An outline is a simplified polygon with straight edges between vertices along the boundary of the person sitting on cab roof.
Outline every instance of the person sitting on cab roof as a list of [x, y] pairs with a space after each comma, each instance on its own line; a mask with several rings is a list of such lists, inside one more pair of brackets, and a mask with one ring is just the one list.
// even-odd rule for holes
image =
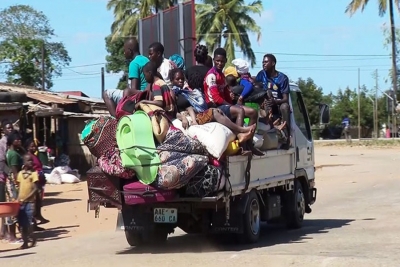
[[[283, 73], [276, 70], [276, 65], [277, 61], [275, 56], [271, 54], [265, 54], [263, 60], [263, 69], [257, 74], [256, 78], [256, 82], [262, 83], [265, 90], [270, 90], [273, 97], [267, 101], [267, 105], [271, 107], [274, 115], [281, 114], [283, 122], [286, 122], [286, 133], [289, 137], [290, 129], [290, 115], [289, 96], [290, 90], [288, 77]], [[288, 137], [288, 142], [290, 140]]]
[[139, 49], [139, 44], [136, 38], [128, 38], [124, 44], [124, 53], [126, 60], [130, 61], [129, 66], [128, 75], [130, 82], [130, 87], [124, 90], [116, 89], [108, 89], [103, 92], [103, 99], [107, 108], [109, 111], [111, 116], [115, 117], [116, 107], [122, 98], [126, 96], [137, 94], [137, 93], [146, 89], [147, 83], [144, 77], [142, 69], [146, 63], [150, 62], [148, 58], [140, 54]]

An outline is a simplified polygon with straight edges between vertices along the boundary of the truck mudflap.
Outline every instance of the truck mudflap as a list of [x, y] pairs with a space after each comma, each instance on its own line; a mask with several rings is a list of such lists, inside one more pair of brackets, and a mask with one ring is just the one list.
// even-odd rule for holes
[[316, 200], [317, 194], [317, 188], [311, 188], [310, 191], [310, 205], [314, 204]]

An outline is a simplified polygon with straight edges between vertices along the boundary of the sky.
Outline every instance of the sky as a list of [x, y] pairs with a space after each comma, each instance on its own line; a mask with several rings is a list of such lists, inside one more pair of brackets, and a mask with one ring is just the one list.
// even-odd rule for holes
[[[390, 48], [385, 48], [383, 30], [389, 20], [388, 16], [378, 17], [377, 2], [372, 0], [363, 13], [359, 12], [351, 17], [344, 12], [349, 0], [332, 0], [325, 2], [310, 0], [297, 1], [289, 0], [269, 1], [263, 0], [264, 9], [260, 17], [254, 17], [262, 29], [261, 41], [257, 42], [256, 37], [251, 35], [252, 47], [257, 57], [257, 65], [251, 71], [254, 76], [261, 68], [262, 55], [266, 53], [273, 53], [277, 58], [277, 69], [288, 75], [291, 80], [312, 78], [317, 85], [323, 88], [324, 93], [336, 93], [339, 88], [344, 89], [348, 86], [353, 89], [358, 87], [358, 69], [360, 69], [360, 82], [369, 88], [373, 88], [376, 83], [373, 72], [378, 69], [378, 85], [381, 90], [389, 89], [391, 83], [387, 81], [391, 63]], [[48, 18], [57, 36], [54, 40], [63, 42], [72, 60], [69, 68], [64, 68], [62, 77], [54, 80], [53, 91], [82, 91], [92, 97], [101, 97], [101, 80], [100, 71], [105, 62], [106, 51], [104, 38], [110, 33], [110, 27], [113, 20], [113, 12], [106, 9], [107, 0], [77, 0], [61, 1], [39, 0], [0, 0], [0, 9], [4, 9], [11, 5], [22, 4], [30, 5], [34, 8], [43, 12]], [[115, 88], [119, 78], [119, 74], [106, 74], [105, 79], [106, 89]], [[242, 53], [236, 53], [239, 58]]]

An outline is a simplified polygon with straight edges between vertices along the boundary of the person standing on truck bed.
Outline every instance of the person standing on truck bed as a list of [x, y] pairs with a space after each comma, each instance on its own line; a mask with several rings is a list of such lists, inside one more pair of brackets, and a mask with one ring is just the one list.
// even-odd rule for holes
[[148, 56], [150, 60], [151, 61], [155, 63], [158, 69], [157, 69], [159, 74], [161, 74], [162, 78], [169, 87], [171, 88], [171, 83], [169, 79], [169, 71], [173, 69], [178, 67], [170, 60], [164, 57], [164, 47], [161, 43], [157, 42], [153, 42], [148, 48]]
[[128, 76], [130, 80], [130, 87], [124, 90], [116, 89], [105, 90], [103, 94], [103, 99], [111, 115], [115, 117], [116, 107], [120, 100], [125, 96], [133, 95], [145, 90], [147, 85], [142, 69], [149, 61], [147, 57], [140, 55], [139, 48], [139, 44], [136, 38], [129, 38], [125, 41], [124, 48], [124, 53], [126, 60], [130, 61], [128, 71]]
[[[267, 105], [271, 107], [274, 115], [281, 115], [283, 122], [286, 122], [286, 136], [289, 137], [291, 128], [290, 123], [290, 115], [289, 96], [290, 90], [288, 77], [283, 73], [276, 70], [276, 65], [277, 61], [275, 56], [272, 54], [265, 54], [263, 60], [263, 69], [257, 74], [256, 78], [256, 82], [262, 83], [264, 88], [271, 91], [273, 97], [267, 101]], [[283, 148], [289, 148], [287, 143]], [[287, 142], [290, 143], [290, 137]]]

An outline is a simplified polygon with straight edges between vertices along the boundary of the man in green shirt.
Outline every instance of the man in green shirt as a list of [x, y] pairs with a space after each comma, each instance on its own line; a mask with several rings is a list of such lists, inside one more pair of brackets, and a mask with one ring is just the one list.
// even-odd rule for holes
[[128, 76], [130, 81], [130, 85], [127, 89], [123, 90], [115, 89], [105, 90], [103, 94], [103, 99], [111, 115], [115, 117], [115, 113], [116, 107], [120, 100], [125, 96], [133, 95], [137, 93], [146, 89], [147, 85], [142, 69], [149, 61], [147, 57], [140, 55], [139, 48], [139, 44], [136, 38], [130, 38], [125, 41], [124, 48], [124, 55], [127, 60], [131, 60], [129, 65], [128, 72]]

